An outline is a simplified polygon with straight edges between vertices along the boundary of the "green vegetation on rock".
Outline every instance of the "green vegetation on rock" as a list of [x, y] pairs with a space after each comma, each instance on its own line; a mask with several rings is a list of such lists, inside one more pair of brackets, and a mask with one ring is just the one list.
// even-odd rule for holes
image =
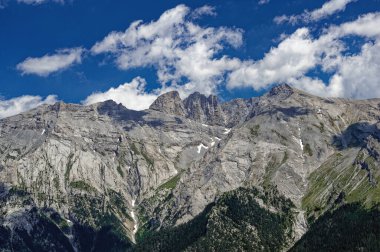
[[168, 189], [170, 190], [176, 187], [177, 184], [180, 179], [181, 175], [181, 173], [180, 173], [176, 175], [163, 184], [159, 186], [158, 190], [159, 189]]
[[[335, 208], [344, 203], [351, 203], [360, 202], [365, 207], [369, 208], [380, 202], [380, 188], [379, 184], [371, 183], [369, 176], [369, 171], [372, 171], [372, 180], [379, 181], [380, 175], [376, 172], [377, 162], [371, 157], [364, 154], [362, 150], [356, 152], [352, 150], [348, 152], [340, 152], [330, 156], [326, 162], [310, 175], [309, 180], [310, 181], [308, 190], [302, 201], [302, 206], [307, 212], [309, 220], [313, 221], [325, 212], [326, 210]], [[363, 165], [367, 170], [362, 167]]]
[[307, 143], [304, 148], [304, 151], [302, 151], [310, 156], [314, 155], [313, 154], [312, 150], [309, 143]]
[[80, 180], [81, 181], [74, 181], [70, 182], [70, 187], [80, 190], [87, 191], [87, 192], [91, 192], [96, 191], [96, 189], [84, 181]]
[[255, 125], [250, 129], [250, 133], [253, 138], [257, 137], [259, 132], [260, 126], [261, 125]]
[[66, 166], [66, 170], [64, 176], [66, 184], [69, 180], [71, 170], [74, 163], [73, 159], [74, 155], [73, 153], [70, 153], [68, 157], [68, 160]]

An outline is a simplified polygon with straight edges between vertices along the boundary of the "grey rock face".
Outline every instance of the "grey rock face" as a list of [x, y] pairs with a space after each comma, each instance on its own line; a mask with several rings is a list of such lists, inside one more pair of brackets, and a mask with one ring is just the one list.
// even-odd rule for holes
[[334, 154], [339, 151], [334, 139], [339, 138], [344, 142], [347, 137], [341, 136], [342, 132], [355, 122], [365, 121], [369, 123], [375, 123], [380, 117], [379, 100], [357, 101], [352, 101], [341, 99], [325, 99], [313, 96], [287, 86], [280, 86], [255, 101], [249, 114], [243, 122], [234, 127], [218, 145], [208, 150], [202, 158], [194, 163], [183, 175], [179, 183], [172, 193], [172, 198], [161, 206], [162, 212], [158, 218], [166, 225], [170, 225], [183, 223], [191, 219], [203, 210], [205, 206], [214, 201], [221, 193], [229, 191], [245, 185], [253, 185], [265, 188], [270, 185], [275, 185], [281, 193], [291, 200], [298, 207], [299, 211], [295, 225], [295, 239], [299, 238], [306, 230], [307, 226], [303, 214], [302, 201], [309, 187], [309, 176]]
[[[133, 209], [132, 202], [139, 203], [143, 198], [152, 194], [156, 188], [185, 169], [195, 160], [200, 159], [213, 140], [209, 136], [223, 138], [224, 127], [207, 127], [197, 122], [152, 110], [142, 111], [132, 111], [112, 101], [86, 106], [59, 103], [52, 106], [43, 106], [17, 116], [4, 119], [0, 123], [1, 130], [0, 143], [0, 180], [7, 185], [24, 190], [32, 195], [37, 207], [50, 207], [55, 209], [66, 218], [75, 221], [81, 220], [73, 211], [77, 208], [78, 196], [87, 195], [102, 202], [103, 206], [118, 209], [114, 202], [114, 195], [122, 199], [121, 212], [125, 208]], [[120, 213], [115, 215], [121, 222], [133, 241], [135, 225], [128, 215]], [[96, 221], [90, 219], [90, 224], [95, 225]]]
[[277, 96], [283, 98], [287, 98], [293, 94], [294, 93], [294, 89], [290, 86], [287, 84], [282, 84], [284, 85], [279, 85], [274, 87], [269, 91], [268, 96]]
[[257, 98], [245, 99], [237, 99], [223, 103], [220, 103], [217, 96], [211, 95], [208, 97], [198, 92], [192, 94], [182, 101], [179, 96], [178, 92], [172, 91], [159, 96], [149, 109], [162, 112], [169, 115], [174, 115], [187, 118], [193, 121], [199, 122], [206, 125], [224, 126], [230, 128], [244, 121], [251, 111], [256, 102]]
[[243, 99], [238, 98], [221, 104], [226, 120], [226, 127], [231, 128], [235, 126], [244, 122], [252, 110], [255, 105], [256, 107], [258, 100], [258, 98]]
[[[30, 194], [38, 208], [49, 207], [73, 222], [83, 221], [92, 226], [99, 225], [95, 216], [88, 216], [92, 209], [101, 209], [101, 214], [112, 214], [133, 242], [137, 227], [144, 228], [146, 223], [152, 223], [157, 228], [183, 223], [193, 218], [223, 193], [240, 187], [255, 186], [263, 189], [274, 185], [281, 194], [292, 200], [298, 210], [293, 232], [296, 241], [306, 230], [304, 202], [313, 184], [309, 177], [339, 153], [347, 157], [362, 147], [365, 157], [372, 156], [378, 163], [379, 155], [378, 130], [380, 99], [358, 101], [322, 98], [310, 95], [285, 84], [274, 88], [262, 97], [249, 99], [237, 99], [221, 104], [215, 96], [207, 97], [197, 92], [182, 101], [176, 91], [160, 96], [146, 111], [134, 111], [112, 101], [85, 106], [61, 103], [46, 105], [19, 115], [0, 120], [0, 179], [6, 186], [23, 190]], [[354, 162], [353, 157], [342, 162], [343, 171]], [[377, 171], [371, 168], [371, 182], [378, 182]], [[84, 214], [77, 211], [79, 207], [85, 209]], [[329, 189], [320, 191], [325, 196]]]
[[221, 106], [218, 101], [217, 97], [213, 95], [207, 97], [203, 95], [198, 92], [195, 92], [189, 96], [184, 100], [184, 104], [189, 118], [193, 120], [212, 125], [225, 125], [226, 120]]
[[149, 109], [154, 110], [155, 110], [168, 114], [186, 117], [186, 112], [182, 101], [177, 91], [172, 91], [159, 96], [149, 108]]

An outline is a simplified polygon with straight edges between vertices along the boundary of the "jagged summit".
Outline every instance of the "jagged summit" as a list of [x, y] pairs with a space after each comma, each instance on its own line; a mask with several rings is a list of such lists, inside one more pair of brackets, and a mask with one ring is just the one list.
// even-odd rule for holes
[[185, 110], [184, 105], [177, 91], [172, 91], [163, 94], [158, 97], [152, 104], [149, 108], [149, 109], [158, 111], [170, 114], [181, 116], [185, 116], [186, 114]]
[[221, 105], [220, 105], [218, 97], [214, 95], [206, 96], [198, 92], [195, 92], [189, 95], [186, 99], [182, 100], [181, 99], [177, 91], [173, 91], [160, 95], [152, 104], [149, 109], [162, 112], [168, 114], [185, 117], [205, 124], [216, 125], [225, 125], [225, 117]]
[[198, 92], [195, 92], [186, 98], [183, 102], [189, 118], [209, 124], [224, 125], [224, 114], [220, 104], [217, 96], [211, 95], [208, 97]]
[[225, 102], [220, 102], [218, 96], [212, 95], [207, 96], [198, 92], [193, 93], [183, 100], [182, 101], [177, 91], [173, 91], [163, 94], [156, 99], [150, 107], [151, 110], [159, 111], [168, 114], [178, 116], [182, 116], [190, 119], [199, 122], [209, 125], [219, 125], [228, 127], [232, 127], [240, 122], [249, 114], [256, 103], [260, 100], [271, 103], [273, 99], [278, 100], [284, 100], [296, 93], [300, 93], [303, 92], [294, 88], [287, 84], [282, 84], [273, 87], [266, 95], [259, 97], [255, 97], [248, 99], [242, 99], [240, 98]]
[[296, 92], [296, 90], [294, 88], [287, 84], [280, 84], [275, 86], [268, 92], [268, 96], [277, 96], [288, 97], [292, 95], [292, 94]]

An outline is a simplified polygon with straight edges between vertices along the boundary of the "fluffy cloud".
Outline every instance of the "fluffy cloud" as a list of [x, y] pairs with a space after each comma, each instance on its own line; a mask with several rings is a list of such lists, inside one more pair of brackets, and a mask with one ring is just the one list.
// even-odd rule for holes
[[193, 22], [194, 18], [204, 14], [215, 15], [213, 7], [206, 6], [192, 11], [184, 5], [180, 5], [163, 13], [157, 21], [146, 23], [135, 21], [123, 32], [111, 32], [101, 41], [96, 43], [91, 50], [93, 54], [110, 54], [114, 56], [117, 66], [121, 69], [129, 69], [139, 67], [153, 67], [157, 69], [157, 76], [163, 88], [176, 88], [183, 94], [187, 94], [197, 90], [206, 94], [215, 93], [219, 84], [223, 81], [226, 73], [236, 69], [240, 66], [240, 60], [219, 54], [228, 46], [236, 48], [242, 44], [242, 31], [238, 29], [206, 27], [199, 26]]
[[379, 39], [380, 35], [380, 11], [375, 13], [371, 13], [364, 15], [360, 16], [357, 20], [350, 22], [345, 23], [339, 26], [333, 26], [329, 29], [328, 33], [336, 37], [340, 37], [350, 35], [354, 35], [366, 37], [373, 37]]
[[44, 100], [41, 96], [35, 96], [26, 95], [18, 97], [7, 100], [1, 100], [0, 98], [0, 118], [2, 118], [12, 116], [20, 113], [37, 107], [43, 104], [52, 104], [56, 102], [57, 102], [57, 98], [55, 95], [51, 95], [47, 96]]
[[375, 42], [369, 42], [363, 45], [360, 54], [346, 57], [343, 59], [338, 67], [337, 71], [332, 78], [328, 86], [334, 86], [341, 92], [336, 96], [355, 98], [373, 98], [380, 97], [380, 91], [379, 87], [380, 81], [379, 73], [380, 67], [380, 40]]
[[39, 58], [33, 58], [29, 57], [22, 62], [17, 65], [17, 69], [23, 74], [35, 74], [41, 76], [47, 76], [52, 73], [65, 69], [76, 63], [81, 63], [82, 55], [84, 50], [81, 48], [73, 48], [71, 49], [66, 49], [58, 50], [56, 54], [50, 55], [46, 55]]
[[[214, 9], [207, 6], [192, 11], [184, 5], [180, 5], [175, 8], [164, 12], [158, 20], [147, 23], [140, 21], [135, 21], [123, 32], [112, 32], [93, 46], [91, 50], [93, 54], [108, 54], [114, 57], [117, 65], [120, 69], [128, 69], [140, 67], [151, 67], [156, 68], [161, 87], [153, 93], [145, 93], [141, 85], [132, 85], [128, 89], [138, 101], [137, 96], [148, 97], [154, 97], [161, 93], [175, 89], [179, 91], [182, 97], [196, 91], [208, 94], [217, 93], [220, 85], [226, 84], [229, 89], [245, 87], [250, 87], [256, 90], [265, 89], [276, 83], [288, 83], [314, 94], [325, 96], [335, 96], [357, 98], [364, 98], [380, 96], [377, 91], [371, 92], [378, 84], [380, 78], [376, 73], [379, 68], [379, 61], [380, 13], [371, 13], [361, 16], [357, 20], [328, 28], [322, 31], [319, 37], [313, 37], [307, 27], [297, 29], [293, 34], [281, 37], [278, 46], [271, 48], [260, 61], [246, 61], [221, 54], [226, 47], [239, 47], [242, 43], [243, 32], [238, 29], [206, 27], [201, 27], [194, 23], [194, 12], [197, 17], [205, 14], [214, 15]], [[350, 1], [337, 1], [333, 0], [326, 3], [319, 9], [307, 13], [309, 20], [317, 20], [343, 9]], [[359, 53], [349, 56], [350, 47], [343, 39], [348, 36], [358, 36], [366, 39]], [[332, 77], [327, 83], [309, 74], [317, 68]], [[107, 96], [111, 93], [117, 94], [130, 85], [125, 84], [98, 95], [100, 97]], [[130, 108], [147, 108], [153, 99], [141, 106], [129, 104]], [[363, 83], [367, 84], [366, 88], [362, 88]]]
[[317, 54], [318, 47], [314, 43], [309, 34], [309, 30], [305, 28], [302, 28], [297, 30], [294, 34], [282, 41], [276, 48], [272, 48], [265, 56], [262, 60], [255, 62], [245, 62], [241, 67], [230, 74], [227, 87], [232, 88], [246, 86], [250, 86], [258, 90], [274, 83], [283, 82], [287, 81], [290, 77], [301, 76], [316, 65], [318, 59]]
[[204, 6], [203, 6], [194, 10], [191, 14], [191, 17], [195, 19], [201, 18], [201, 17], [206, 15], [211, 16], [215, 16], [218, 14], [215, 11], [215, 7], [207, 5], [206, 5]]
[[143, 78], [139, 77], [133, 79], [130, 83], [126, 83], [121, 85], [116, 88], [111, 88], [105, 92], [100, 92], [94, 93], [86, 98], [82, 103], [87, 105], [108, 100], [113, 100], [118, 103], [122, 103], [126, 107], [130, 109], [139, 110], [143, 110], [148, 108], [154, 101], [157, 97], [157, 94], [153, 93], [149, 93], [145, 92], [146, 82]]
[[[360, 17], [355, 21], [344, 23], [338, 26], [333, 26], [326, 30], [317, 38], [312, 37], [307, 28], [300, 28], [293, 34], [281, 41], [277, 47], [271, 49], [261, 60], [254, 62], [244, 62], [242, 67], [232, 72], [229, 77], [228, 88], [251, 87], [257, 90], [268, 87], [273, 84], [285, 82], [312, 93], [324, 96], [334, 96], [354, 98], [367, 98], [380, 97], [380, 91], [378, 87], [380, 80], [379, 72], [380, 66], [380, 29], [378, 25], [380, 21], [380, 13], [371, 13]], [[366, 39], [358, 54], [347, 54], [350, 45], [345, 44], [343, 39], [348, 36], [357, 36]], [[318, 67], [331, 76], [330, 80], [326, 83], [317, 78], [308, 76], [308, 72]]]
[[293, 24], [295, 24], [299, 22], [306, 22], [304, 23], [318, 21], [334, 14], [341, 11], [344, 11], [347, 5], [352, 2], [357, 1], [355, 0], [331, 0], [323, 4], [321, 8], [310, 11], [307, 10], [303, 13], [299, 15], [294, 15], [288, 16], [284, 15], [275, 17], [274, 21], [279, 24], [287, 22]]

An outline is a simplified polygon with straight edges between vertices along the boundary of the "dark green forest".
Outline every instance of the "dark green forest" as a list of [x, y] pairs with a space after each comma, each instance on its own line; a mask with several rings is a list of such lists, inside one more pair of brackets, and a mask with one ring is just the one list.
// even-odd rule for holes
[[[234, 191], [226, 193], [213, 204], [208, 206], [199, 216], [187, 223], [174, 228], [165, 229], [158, 232], [149, 232], [139, 240], [135, 250], [140, 251], [249, 251], [279, 251], [287, 246], [291, 236], [291, 228], [293, 220], [292, 208], [293, 206], [290, 201], [280, 196], [274, 191], [263, 193], [254, 188], [248, 189], [244, 188], [240, 188]], [[270, 205], [273, 209], [269, 210], [262, 207], [258, 202], [261, 200], [265, 205]]]
[[321, 217], [313, 224], [311, 226], [309, 230], [293, 247], [290, 252], [317, 251], [380, 251], [380, 212], [378, 206], [370, 209], [363, 208], [362, 205], [357, 203], [358, 204], [352, 204], [344, 205], [332, 212], [328, 212]]

